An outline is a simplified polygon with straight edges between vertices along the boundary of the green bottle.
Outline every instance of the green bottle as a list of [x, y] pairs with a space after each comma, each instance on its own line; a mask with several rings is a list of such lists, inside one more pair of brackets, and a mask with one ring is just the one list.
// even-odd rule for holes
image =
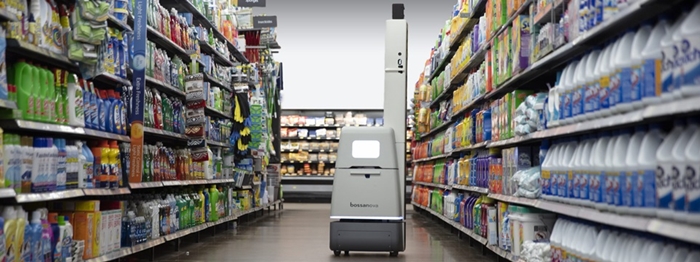
[[47, 94], [46, 103], [44, 106], [46, 117], [46, 122], [55, 123], [61, 123], [57, 121], [58, 117], [56, 110], [56, 106], [58, 98], [56, 91], [55, 78], [54, 73], [50, 70], [42, 68], [43, 72], [46, 77], [46, 82], [43, 84], [46, 85]]
[[211, 205], [210, 210], [210, 221], [218, 221], [218, 212], [219, 196], [219, 192], [215, 185], [212, 185], [212, 186], [209, 191], [210, 195], [210, 201], [209, 201]]
[[35, 121], [45, 122], [47, 119], [44, 113], [43, 105], [46, 103], [46, 94], [45, 85], [42, 84], [46, 79], [46, 75], [44, 75], [42, 70], [36, 66], [32, 66], [33, 76], [32, 80], [34, 85], [34, 89], [37, 93], [34, 102], [34, 107]]
[[10, 72], [11, 77], [9, 82], [15, 85], [17, 96], [17, 100], [16, 100], [18, 108], [21, 112], [21, 119], [32, 121], [35, 120], [35, 110], [34, 101], [36, 98], [35, 94], [39, 91], [34, 89], [34, 81], [32, 80], [34, 76], [33, 71], [33, 67], [24, 61], [22, 60], [12, 67], [12, 72]]

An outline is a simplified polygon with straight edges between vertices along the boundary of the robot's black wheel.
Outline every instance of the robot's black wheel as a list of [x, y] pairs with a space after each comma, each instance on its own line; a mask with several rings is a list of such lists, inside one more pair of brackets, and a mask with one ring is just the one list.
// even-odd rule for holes
[[340, 256], [341, 252], [342, 251], [336, 250], [333, 251], [333, 252], [336, 257]]
[[345, 252], [344, 250], [344, 254], [345, 256], [349, 256], [349, 251], [346, 250]]
[[390, 257], [397, 257], [399, 252], [397, 251], [394, 251], [390, 252]]

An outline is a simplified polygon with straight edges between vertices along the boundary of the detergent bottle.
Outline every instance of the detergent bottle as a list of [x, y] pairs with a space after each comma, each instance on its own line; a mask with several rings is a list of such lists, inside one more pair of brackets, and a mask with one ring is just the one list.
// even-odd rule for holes
[[673, 165], [671, 180], [673, 191], [673, 205], [672, 203], [674, 219], [678, 221], [683, 221], [687, 216], [686, 209], [686, 182], [686, 175], [690, 176], [692, 174], [686, 174], [687, 168], [686, 148], [687, 148], [693, 135], [698, 131], [698, 127], [700, 120], [699, 118], [689, 118], [687, 121], [687, 126], [674, 146], [672, 151]]
[[17, 106], [21, 113], [23, 119], [32, 121], [35, 120], [35, 94], [40, 90], [35, 90], [33, 68], [32, 66], [22, 59], [13, 66], [9, 76], [10, 83], [15, 85], [17, 96]]
[[[673, 154], [675, 145], [680, 139], [685, 129], [685, 121], [681, 119], [676, 119], [674, 123], [674, 127], [658, 149], [656, 155], [656, 160], [658, 164], [656, 171], [656, 198], [657, 216], [666, 219], [673, 219], [673, 182], [672, 177], [674, 173], [674, 159]], [[675, 172], [680, 172], [676, 168]]]
[[68, 123], [69, 125], [77, 127], [85, 127], [85, 120], [84, 103], [83, 105], [84, 97], [84, 91], [78, 82], [77, 76], [74, 74], [69, 74], [66, 80], [67, 82], [67, 87], [66, 87], [68, 96], [67, 98], [66, 111]]
[[643, 125], [635, 126], [635, 131], [630, 140], [629, 145], [626, 151], [625, 160], [625, 169], [621, 175], [623, 179], [621, 179], [622, 205], [618, 207], [618, 211], [624, 214], [629, 214], [634, 206], [634, 188], [637, 184], [639, 173], [639, 163], [638, 161], [643, 140], [647, 130], [647, 126]]
[[619, 41], [619, 45], [615, 53], [614, 62], [615, 74], [611, 79], [611, 94], [610, 105], [613, 113], [622, 113], [630, 111], [632, 107], [630, 103], [631, 99], [631, 90], [632, 62], [631, 55], [632, 47], [634, 43], [635, 33], [633, 30], [628, 30], [621, 38]]
[[667, 31], [665, 35], [661, 40], [662, 57], [665, 59], [662, 63], [662, 68], [661, 81], [662, 85], [661, 102], [669, 102], [673, 100], [674, 87], [675, 87], [674, 81], [676, 70], [676, 63], [674, 55], [678, 47], [673, 38], [674, 33], [679, 30], [683, 22], [688, 15], [688, 11], [682, 13], [679, 17]]
[[[692, 10], [682, 24], [677, 32], [679, 38], [687, 41], [690, 46], [686, 52], [689, 56], [686, 56], [695, 60], [686, 61], [681, 67], [683, 74], [680, 78], [680, 86], [679, 91], [682, 96], [695, 96], [700, 95], [700, 81], [697, 80], [700, 78], [700, 58], [697, 54], [700, 47], [700, 31], [697, 25], [700, 24], [700, 3], [696, 2], [696, 3]], [[674, 33], [674, 35], [674, 41], [676, 38]]]
[[650, 36], [652, 28], [649, 23], [644, 23], [637, 31], [633, 40], [630, 57], [629, 65], [631, 69], [630, 74], [630, 82], [623, 86], [623, 102], [626, 101], [632, 109], [639, 109], [644, 105], [643, 100], [643, 70], [644, 60], [641, 53], [643, 52]]
[[665, 36], [669, 27], [668, 20], [662, 16], [653, 28], [651, 32], [644, 48], [640, 54], [643, 61], [642, 78], [643, 92], [643, 98], [642, 100], [645, 105], [655, 104], [661, 101], [662, 83], [661, 84], [662, 76], [663, 57], [662, 52], [661, 39]]

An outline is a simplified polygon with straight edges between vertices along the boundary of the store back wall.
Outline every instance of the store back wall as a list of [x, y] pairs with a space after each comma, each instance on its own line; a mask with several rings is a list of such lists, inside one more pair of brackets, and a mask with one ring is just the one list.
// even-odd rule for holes
[[[284, 87], [282, 108], [287, 109], [381, 109], [383, 105], [383, 85], [384, 81], [383, 66], [385, 21], [391, 17], [391, 4], [401, 2], [397, 0], [268, 0], [266, 8], [257, 8], [255, 14], [277, 15], [279, 24], [277, 33], [279, 42], [283, 49], [274, 58], [284, 63]], [[446, 21], [450, 16], [449, 12], [457, 1], [453, 0], [404, 0], [406, 17], [409, 25], [409, 54], [408, 89], [412, 91], [425, 62], [443, 24], [438, 21]]]

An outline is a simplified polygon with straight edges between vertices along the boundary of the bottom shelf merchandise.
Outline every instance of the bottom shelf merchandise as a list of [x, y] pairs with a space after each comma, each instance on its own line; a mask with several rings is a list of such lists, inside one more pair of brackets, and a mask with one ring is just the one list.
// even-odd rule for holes
[[[26, 205], [8, 206], [4, 207], [0, 221], [0, 227], [5, 227], [0, 238], [7, 239], [4, 255], [0, 256], [1, 261], [38, 261], [42, 258], [58, 258], [62, 261], [109, 261], [130, 255], [201, 230], [234, 220], [241, 216], [281, 203], [265, 193], [261, 195], [247, 190], [237, 192], [234, 186], [226, 184], [175, 189], [163, 194], [143, 193], [112, 197], [108, 200], [91, 200], [57, 201], [30, 206]], [[30, 245], [44, 248], [21, 248]], [[25, 237], [10, 237], [14, 235]]]
[[465, 193], [449, 190], [416, 186], [413, 193], [413, 206], [441, 219], [449, 225], [468, 235], [502, 258], [510, 261], [527, 262], [552, 261], [668, 261], [689, 262], [700, 261], [700, 249], [695, 245], [649, 233], [610, 226], [606, 223], [598, 223], [574, 217], [554, 213], [527, 205], [526, 201], [521, 205], [510, 203], [476, 193]]

